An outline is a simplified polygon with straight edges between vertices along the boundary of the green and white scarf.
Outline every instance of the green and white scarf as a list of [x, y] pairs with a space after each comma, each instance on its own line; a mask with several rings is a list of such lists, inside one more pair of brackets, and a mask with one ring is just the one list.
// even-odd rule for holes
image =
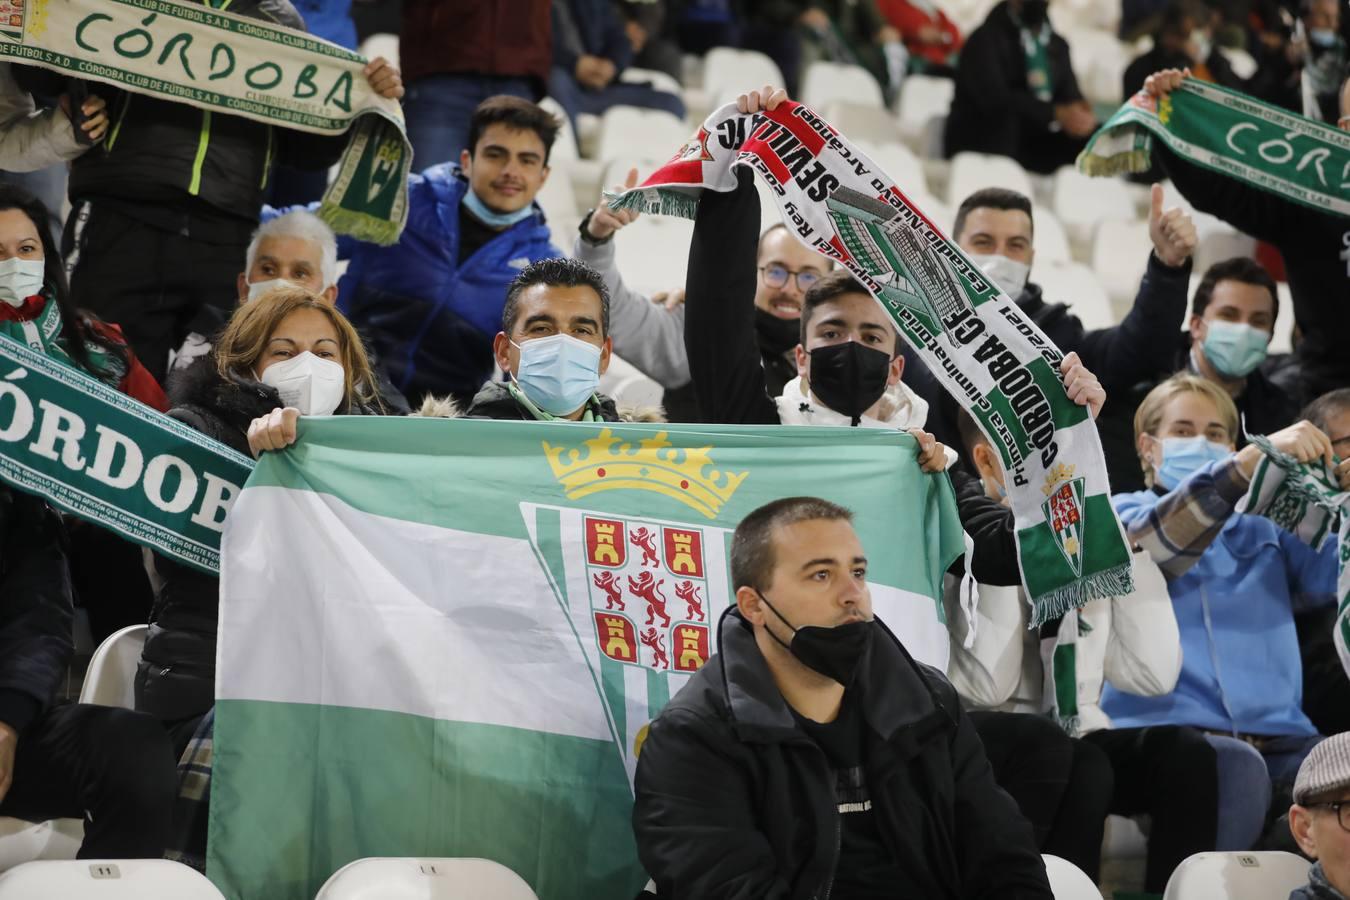
[[993, 282], [915, 206], [886, 174], [809, 107], [788, 101], [769, 114], [743, 115], [731, 104], [711, 114], [697, 134], [640, 187], [611, 199], [611, 208], [694, 217], [702, 190], [732, 191], [737, 185], [735, 166], [749, 166], [767, 182], [798, 240], [845, 266], [874, 296], [949, 392], [972, 414], [1001, 455], [1011, 497], [1023, 581], [1034, 604], [1033, 627], [1096, 598], [1130, 592], [1130, 557], [1121, 525], [1109, 501], [1109, 487], [1098, 434], [1086, 410], [1068, 399], [1058, 372], [1062, 354]]
[[7, 321], [0, 330], [0, 481], [43, 498], [66, 511], [206, 572], [218, 571], [220, 538], [225, 515], [253, 467], [252, 460], [123, 394], [72, 366], [58, 342], [59, 316], [52, 331], [54, 303], [36, 320], [40, 349], [32, 349], [13, 337]]
[[1350, 492], [1341, 491], [1335, 475], [1325, 463], [1305, 464], [1278, 450], [1264, 436], [1252, 436], [1251, 441], [1264, 453], [1252, 478], [1248, 493], [1236, 506], [1236, 512], [1265, 516], [1315, 549], [1321, 549], [1334, 535], [1339, 542], [1337, 594], [1338, 614], [1334, 632], [1334, 640], [1343, 665], [1350, 674]]
[[1095, 177], [1147, 171], [1154, 141], [1159, 140], [1185, 161], [1249, 184], [1314, 209], [1350, 216], [1350, 134], [1325, 124], [1267, 104], [1226, 88], [1189, 78], [1160, 101], [1142, 91], [1131, 98], [1092, 137], [1077, 161], [1078, 170]]
[[206, 6], [172, 0], [31, 0], [0, 4], [0, 58], [207, 110], [241, 116], [273, 126], [327, 135], [350, 134], [336, 177], [322, 199], [320, 215], [338, 232], [385, 245], [397, 242], [407, 216], [407, 177], [413, 160], [398, 102], [374, 94], [361, 71], [366, 61], [359, 55], [305, 33]]

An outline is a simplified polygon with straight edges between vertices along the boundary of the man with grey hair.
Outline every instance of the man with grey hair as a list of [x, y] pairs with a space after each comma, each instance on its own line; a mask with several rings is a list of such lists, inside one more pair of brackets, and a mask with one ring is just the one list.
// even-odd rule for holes
[[1326, 739], [1311, 751], [1300, 767], [1294, 787], [1293, 804], [1289, 811], [1289, 827], [1302, 852], [1316, 861], [1309, 874], [1309, 883], [1290, 894], [1289, 900], [1347, 900], [1350, 896], [1350, 733], [1342, 733]]

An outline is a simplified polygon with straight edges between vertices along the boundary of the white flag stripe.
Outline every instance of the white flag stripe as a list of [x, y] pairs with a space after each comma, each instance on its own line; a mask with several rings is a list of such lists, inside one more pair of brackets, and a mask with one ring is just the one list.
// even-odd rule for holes
[[248, 530], [226, 528], [221, 551], [229, 557], [222, 597], [217, 685], [219, 698], [304, 703], [395, 711], [444, 720], [503, 725], [591, 739], [611, 740], [611, 731], [591, 683], [592, 676], [563, 611], [558, 606], [528, 542], [401, 521], [360, 512], [332, 496], [274, 487], [255, 487], [242, 493], [230, 522], [248, 522]]

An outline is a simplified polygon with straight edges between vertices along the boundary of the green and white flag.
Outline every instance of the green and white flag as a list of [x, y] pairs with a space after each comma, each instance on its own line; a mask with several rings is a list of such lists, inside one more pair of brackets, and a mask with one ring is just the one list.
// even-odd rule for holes
[[1315, 464], [1298, 463], [1293, 457], [1278, 450], [1263, 436], [1251, 436], [1251, 441], [1264, 453], [1252, 478], [1248, 492], [1236, 506], [1236, 512], [1265, 516], [1315, 549], [1322, 549], [1328, 540], [1339, 539], [1337, 588], [1338, 614], [1334, 632], [1334, 641], [1344, 668], [1350, 675], [1350, 492], [1342, 491], [1333, 471], [1323, 463]]
[[637, 863], [631, 828], [631, 777], [648, 722], [717, 648], [717, 621], [732, 599], [726, 560], [733, 528], [748, 512], [774, 499], [810, 491], [851, 508], [868, 557], [874, 608], [918, 659], [945, 667], [948, 645], [940, 594], [943, 573], [963, 547], [950, 480], [920, 473], [914, 440], [906, 434], [857, 429], [671, 427], [356, 417], [301, 420], [299, 442], [285, 453], [265, 453], [230, 514], [224, 539], [208, 875], [230, 898], [309, 900], [332, 872], [353, 859], [370, 856], [466, 856], [491, 858], [512, 868], [548, 900], [633, 896], [647, 879]]
[[736, 167], [747, 166], [768, 184], [789, 228], [801, 242], [841, 264], [869, 290], [942, 385], [969, 412], [1000, 454], [1014, 514], [1022, 578], [1033, 603], [1033, 628], [1099, 597], [1130, 593], [1130, 557], [1123, 530], [1109, 500], [1109, 487], [1100, 439], [1086, 409], [1068, 400], [1059, 371], [1063, 355], [1029, 318], [904, 193], [880, 168], [809, 107], [789, 100], [770, 112], [746, 116], [732, 103], [712, 113], [698, 132], [641, 186], [609, 200], [613, 208], [694, 218], [702, 190], [728, 191], [737, 187]]
[[1077, 167], [1087, 175], [1110, 176], [1149, 170], [1154, 140], [1159, 140], [1184, 160], [1315, 209], [1350, 215], [1350, 133], [1214, 84], [1188, 78], [1161, 100], [1141, 91], [1134, 95], [1093, 135], [1077, 160]]
[[[412, 159], [399, 102], [373, 93], [361, 71], [367, 61], [360, 55], [305, 33], [229, 12], [227, 2], [222, 8], [177, 0], [0, 0], [0, 59], [46, 68], [72, 77], [104, 83], [133, 92], [197, 107], [210, 113], [237, 115], [279, 127], [327, 135], [350, 134], [336, 177], [324, 195], [319, 214], [338, 232], [385, 245], [396, 242], [407, 217], [407, 181]], [[114, 122], [105, 142], [115, 144], [120, 123]]]

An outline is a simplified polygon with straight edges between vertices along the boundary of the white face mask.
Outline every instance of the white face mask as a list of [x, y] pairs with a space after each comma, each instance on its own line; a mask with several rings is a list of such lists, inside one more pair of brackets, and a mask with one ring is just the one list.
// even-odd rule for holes
[[971, 260], [1001, 289], [1015, 302], [1023, 291], [1029, 276], [1029, 265], [1015, 261], [1003, 255], [969, 254]]
[[275, 289], [283, 288], [304, 289], [295, 283], [285, 279], [272, 279], [263, 281], [249, 283], [247, 301], [252, 301], [265, 294]]
[[27, 298], [41, 293], [44, 283], [45, 264], [43, 260], [35, 260], [13, 257], [0, 262], [0, 300], [16, 308], [21, 306]]
[[272, 364], [261, 373], [260, 382], [276, 389], [284, 406], [297, 408], [302, 415], [330, 416], [341, 403], [345, 394], [345, 372], [341, 364], [320, 358], [306, 350], [293, 358]]

